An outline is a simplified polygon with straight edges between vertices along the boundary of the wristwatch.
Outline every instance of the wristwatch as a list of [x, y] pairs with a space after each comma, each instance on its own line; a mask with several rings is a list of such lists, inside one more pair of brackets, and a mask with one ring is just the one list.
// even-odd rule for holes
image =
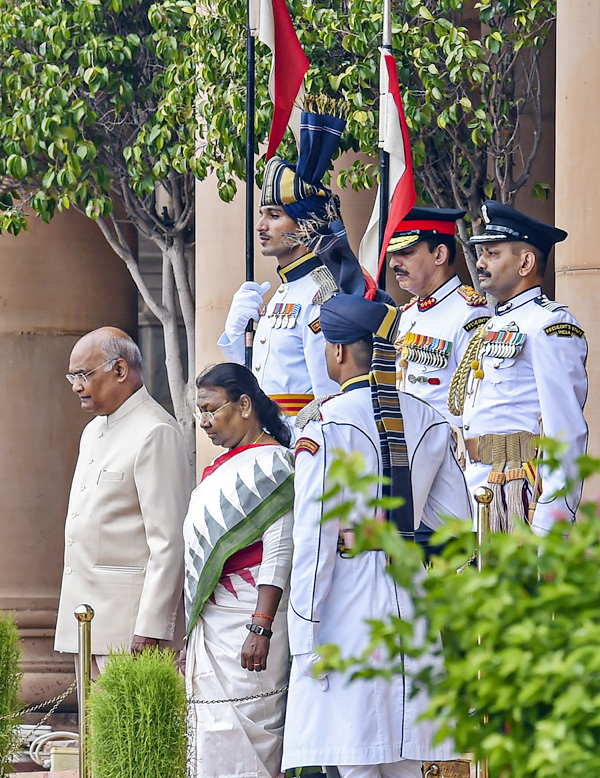
[[270, 640], [273, 634], [273, 631], [267, 628], [260, 625], [254, 624], [247, 624], [246, 627], [249, 631], [259, 635], [264, 636]]

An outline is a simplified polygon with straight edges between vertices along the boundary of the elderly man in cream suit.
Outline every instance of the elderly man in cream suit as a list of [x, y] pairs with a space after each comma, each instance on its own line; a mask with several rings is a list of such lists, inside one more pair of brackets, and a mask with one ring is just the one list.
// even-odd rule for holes
[[95, 612], [92, 627], [93, 676], [102, 670], [110, 648], [127, 647], [134, 652], [176, 638], [183, 582], [183, 546], [182, 527], [192, 487], [192, 472], [182, 436], [176, 421], [149, 395], [142, 382], [140, 350], [130, 337], [119, 329], [104, 327], [79, 339], [71, 354], [67, 377], [84, 410], [96, 416], [82, 432], [79, 456], [72, 483], [65, 529], [64, 567], [56, 630], [55, 650], [77, 653], [77, 625], [72, 612], [79, 603], [91, 604]]

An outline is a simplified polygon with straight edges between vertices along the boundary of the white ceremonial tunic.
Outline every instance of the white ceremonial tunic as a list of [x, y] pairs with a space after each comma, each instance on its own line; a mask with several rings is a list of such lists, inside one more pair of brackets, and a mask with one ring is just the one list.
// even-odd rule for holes
[[[504, 434], [523, 431], [539, 435], [541, 416], [544, 436], [558, 439], [567, 443], [563, 466], [552, 473], [542, 467], [542, 493], [537, 503], [531, 528], [538, 533], [546, 533], [557, 519], [573, 521], [580, 498], [582, 485], [579, 481], [566, 497], [555, 497], [556, 492], [564, 487], [567, 478], [576, 476], [575, 458], [586, 451], [588, 430], [582, 411], [588, 393], [586, 369], [587, 343], [583, 332], [565, 306], [548, 300], [537, 285], [497, 306], [495, 314], [486, 325], [488, 332], [513, 332], [517, 344], [511, 356], [491, 355], [483, 347], [481, 363], [484, 374], [476, 393], [473, 381], [469, 388], [463, 410], [464, 433], [467, 439], [490, 433]], [[469, 462], [465, 472], [471, 492], [486, 484], [491, 465]], [[519, 334], [526, 335], [521, 346], [518, 342]]]
[[92, 625], [91, 654], [108, 654], [110, 647], [130, 646], [134, 634], [169, 641], [174, 638], [178, 609], [183, 623], [182, 595], [183, 579], [183, 523], [192, 487], [192, 473], [184, 442], [177, 423], [142, 387], [130, 397], [113, 413], [107, 416], [97, 416], [85, 427], [81, 438], [79, 455], [72, 483], [65, 528], [64, 566], [56, 629], [55, 650], [76, 653], [78, 649], [77, 624], [72, 611], [82, 602], [91, 605], [95, 613]]
[[478, 294], [469, 303], [469, 287], [464, 287], [456, 274], [425, 300], [413, 300], [403, 311], [399, 326], [398, 340], [410, 333], [415, 339], [407, 359], [408, 363], [400, 379], [400, 353], [397, 358], [398, 386], [401, 390], [427, 401], [453, 425], [461, 426], [460, 417], [452, 416], [448, 409], [447, 400], [450, 381], [474, 332], [481, 323], [492, 315], [492, 307], [482, 303]]
[[[294, 517], [294, 548], [288, 616], [290, 649], [293, 656], [314, 652], [321, 644], [334, 643], [341, 647], [343, 657], [358, 656], [369, 643], [368, 619], [385, 619], [392, 615], [410, 619], [414, 610], [409, 596], [387, 573], [384, 551], [365, 552], [353, 558], [344, 558], [336, 551], [340, 522], [334, 519], [321, 524], [324, 505], [317, 501], [326, 489], [328, 468], [339, 450], [360, 452], [365, 459], [367, 473], [382, 473], [379, 437], [374, 419], [370, 390], [365, 380], [321, 405], [322, 422], [309, 421], [297, 444]], [[396, 762], [402, 759], [450, 759], [451, 744], [431, 745], [435, 727], [431, 722], [416, 721], [428, 702], [423, 693], [413, 697], [410, 679], [397, 675], [390, 681], [378, 678], [348, 682], [348, 674], [329, 672], [327, 691], [322, 691], [318, 681], [300, 673], [295, 659], [292, 666], [284, 740], [283, 769], [306, 765], [363, 765]], [[422, 517], [434, 527], [442, 522], [442, 514], [471, 520], [470, 500], [461, 470], [450, 448], [450, 427], [436, 411], [415, 397], [400, 393], [412, 479], [415, 527]], [[405, 656], [407, 671], [415, 670], [415, 661]], [[374, 663], [385, 661], [382, 655], [372, 657]], [[415, 624], [416, 633], [422, 633], [424, 624]], [[342, 502], [346, 497], [341, 493], [336, 499]], [[334, 507], [328, 500], [325, 510]]]
[[[283, 282], [272, 296], [258, 322], [253, 344], [252, 370], [264, 392], [270, 396], [287, 395], [312, 395], [316, 397], [339, 392], [339, 386], [329, 378], [326, 367], [324, 339], [319, 324], [320, 299], [322, 295], [323, 277], [328, 277], [328, 291], [323, 295], [326, 300], [337, 288], [334, 278], [318, 257], [310, 253], [285, 268], [277, 270]], [[244, 364], [244, 334], [231, 343], [224, 333], [217, 343], [227, 360]]]

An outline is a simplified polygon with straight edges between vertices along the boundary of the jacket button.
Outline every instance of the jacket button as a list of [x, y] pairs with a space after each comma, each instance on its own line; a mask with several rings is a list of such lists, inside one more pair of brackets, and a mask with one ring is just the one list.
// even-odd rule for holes
[[260, 363], [259, 365], [258, 363], [256, 366], [255, 364], [255, 369], [257, 372], [260, 371], [261, 367]]
[[260, 343], [263, 344], [267, 343], [266, 342], [266, 337], [261, 337], [260, 339]]
[[72, 573], [72, 568], [70, 567], [66, 567], [65, 569], [65, 573], [68, 575]]

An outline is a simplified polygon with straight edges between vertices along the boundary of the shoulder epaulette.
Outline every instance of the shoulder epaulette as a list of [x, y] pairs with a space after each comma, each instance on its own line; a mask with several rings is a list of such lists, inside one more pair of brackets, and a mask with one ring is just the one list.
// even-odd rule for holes
[[471, 286], [467, 285], [461, 285], [456, 290], [466, 301], [469, 306], [478, 307], [486, 305], [487, 301], [486, 297]]
[[399, 307], [399, 310], [402, 312], [406, 311], [407, 309], [416, 303], [419, 299], [418, 295], [416, 295], [410, 299], [407, 303]]
[[296, 417], [295, 426], [302, 430], [303, 430], [310, 421], [321, 421], [321, 414], [320, 410], [323, 403], [338, 394], [331, 394], [318, 397], [313, 400], [300, 410]]
[[535, 303], [548, 310], [552, 312], [560, 310], [568, 309], [568, 305], [558, 302], [550, 300], [545, 294], [543, 294], [535, 298]]
[[314, 269], [309, 273], [311, 277], [317, 285], [318, 289], [312, 300], [312, 305], [321, 305], [339, 291], [337, 283], [332, 273], [326, 266], [322, 265]]

